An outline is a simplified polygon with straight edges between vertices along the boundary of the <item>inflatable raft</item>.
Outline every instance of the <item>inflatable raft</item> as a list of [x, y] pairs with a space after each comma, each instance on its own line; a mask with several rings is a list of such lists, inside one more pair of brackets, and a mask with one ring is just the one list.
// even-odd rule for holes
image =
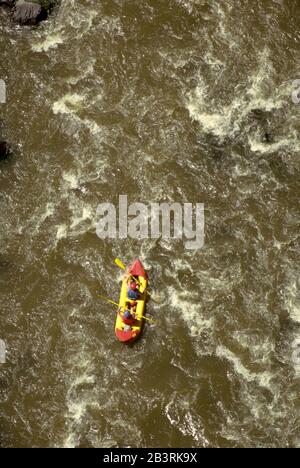
[[[142, 330], [144, 320], [143, 317], [145, 309], [147, 292], [148, 278], [143, 266], [139, 260], [135, 260], [131, 266], [127, 268], [126, 272], [122, 281], [122, 285], [120, 297], [118, 313], [115, 328], [115, 333], [118, 339], [122, 342], [131, 342], [136, 340], [139, 336]], [[138, 298], [135, 300], [128, 299], [128, 295], [129, 285], [131, 281], [135, 281], [138, 288]], [[125, 319], [124, 312], [135, 304], [133, 317], [129, 320]]]

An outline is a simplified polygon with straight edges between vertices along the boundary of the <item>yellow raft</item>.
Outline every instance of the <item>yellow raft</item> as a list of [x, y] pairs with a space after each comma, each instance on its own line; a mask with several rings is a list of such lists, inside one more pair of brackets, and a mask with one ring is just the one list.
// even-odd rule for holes
[[[145, 312], [145, 307], [147, 295], [148, 276], [144, 269], [142, 264], [139, 260], [135, 260], [131, 266], [127, 268], [127, 273], [124, 277], [121, 290], [118, 313], [115, 326], [115, 333], [118, 339], [122, 342], [131, 342], [136, 340], [141, 333], [144, 321], [143, 317]], [[128, 299], [128, 279], [134, 277], [139, 286], [139, 298], [135, 301]], [[127, 303], [131, 303], [135, 302], [137, 303], [135, 315], [137, 319], [133, 320], [126, 320], [123, 315]]]

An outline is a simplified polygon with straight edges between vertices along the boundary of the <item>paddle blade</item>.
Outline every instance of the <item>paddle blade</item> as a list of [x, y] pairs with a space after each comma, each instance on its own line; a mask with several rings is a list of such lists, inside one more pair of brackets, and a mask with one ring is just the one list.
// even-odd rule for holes
[[117, 306], [118, 308], [119, 304], [114, 301], [113, 301], [110, 299], [106, 297], [99, 294], [98, 295], [99, 297], [105, 301], [112, 304]]
[[116, 258], [115, 260], [115, 264], [120, 268], [124, 270], [126, 270], [126, 268], [122, 261], [120, 259]]

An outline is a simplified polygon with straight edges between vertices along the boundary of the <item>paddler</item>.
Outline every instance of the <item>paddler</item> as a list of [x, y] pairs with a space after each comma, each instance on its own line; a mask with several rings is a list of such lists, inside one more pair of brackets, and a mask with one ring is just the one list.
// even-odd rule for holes
[[132, 325], [134, 324], [136, 319], [135, 312], [135, 307], [137, 306], [131, 306], [133, 305], [128, 302], [127, 301], [126, 306], [124, 312], [122, 312], [122, 308], [119, 309], [119, 313], [124, 324], [125, 323], [127, 325]]
[[135, 301], [139, 299], [140, 293], [138, 287], [138, 285], [133, 277], [132, 277], [128, 279], [128, 283], [127, 293], [128, 299]]

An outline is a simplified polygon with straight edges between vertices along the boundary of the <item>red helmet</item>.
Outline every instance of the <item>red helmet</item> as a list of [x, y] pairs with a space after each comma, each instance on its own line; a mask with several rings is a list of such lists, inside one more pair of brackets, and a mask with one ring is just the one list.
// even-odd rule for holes
[[137, 289], [137, 285], [133, 280], [130, 284], [130, 286], [132, 290], [136, 290]]

